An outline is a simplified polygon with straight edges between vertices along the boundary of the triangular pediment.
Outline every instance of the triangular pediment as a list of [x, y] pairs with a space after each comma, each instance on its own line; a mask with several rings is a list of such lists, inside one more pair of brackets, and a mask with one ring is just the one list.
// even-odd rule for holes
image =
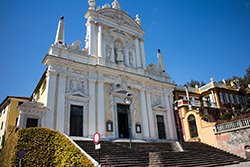
[[86, 95], [80, 91], [73, 91], [75, 92], [70, 92], [66, 94], [69, 96], [73, 96], [82, 97], [86, 97]]
[[158, 104], [152, 107], [154, 111], [155, 110], [165, 110], [163, 111], [167, 110], [166, 107], [161, 104]]
[[97, 11], [97, 13], [109, 18], [113, 20], [118, 24], [121, 25], [121, 24], [125, 24], [129, 26], [131, 26], [138, 29], [141, 29], [140, 25], [135, 22], [135, 20], [126, 13], [119, 10], [118, 10], [111, 8], [103, 8], [105, 9], [101, 9]]

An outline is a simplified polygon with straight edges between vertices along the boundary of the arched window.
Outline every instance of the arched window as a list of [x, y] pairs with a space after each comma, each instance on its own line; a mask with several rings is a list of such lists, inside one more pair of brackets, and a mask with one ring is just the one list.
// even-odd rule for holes
[[188, 116], [188, 122], [190, 134], [191, 138], [198, 137], [197, 124], [196, 126], [195, 116], [191, 114], [191, 115]]

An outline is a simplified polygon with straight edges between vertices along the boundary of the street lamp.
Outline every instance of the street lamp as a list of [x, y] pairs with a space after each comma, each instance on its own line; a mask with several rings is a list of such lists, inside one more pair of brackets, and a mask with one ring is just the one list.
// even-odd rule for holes
[[[129, 147], [130, 149], [132, 145], [131, 136], [131, 125], [132, 121], [131, 123], [131, 118], [130, 109], [128, 113], [129, 121]], [[124, 99], [124, 103], [127, 105], [130, 105], [132, 101], [129, 97], [125, 97]], [[131, 96], [131, 94], [127, 93], [126, 92], [126, 96]]]

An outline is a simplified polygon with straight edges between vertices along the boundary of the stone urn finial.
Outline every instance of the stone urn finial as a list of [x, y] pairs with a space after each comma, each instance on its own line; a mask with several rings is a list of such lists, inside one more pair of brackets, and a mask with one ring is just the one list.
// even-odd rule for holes
[[121, 10], [121, 8], [119, 2], [117, 0], [114, 0], [113, 4], [112, 2], [112, 8], [119, 10]]
[[95, 0], [88, 0], [89, 8], [87, 9], [91, 10], [95, 10], [95, 6], [96, 4]]
[[141, 21], [138, 14], [136, 16], [135, 22], [136, 20], [137, 24], [141, 25]]

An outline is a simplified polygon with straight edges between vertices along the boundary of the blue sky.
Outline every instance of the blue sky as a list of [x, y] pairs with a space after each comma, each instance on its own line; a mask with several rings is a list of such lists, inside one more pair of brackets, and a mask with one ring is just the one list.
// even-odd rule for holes
[[[211, 76], [217, 81], [228, 78], [232, 76], [243, 76], [250, 63], [250, 0], [139, 0], [118, 0], [123, 11], [128, 12], [130, 16], [134, 18], [137, 13], [142, 21], [142, 27], [145, 31], [145, 50], [147, 58], [147, 64], [152, 62], [156, 64], [156, 58], [157, 48], [161, 49], [166, 66], [167, 71], [173, 80], [178, 84], [183, 84], [191, 79], [209, 82]], [[0, 18], [1, 22], [0, 31], [0, 100], [1, 102], [7, 95], [30, 96], [46, 67], [41, 63], [50, 46], [54, 41], [58, 21], [61, 15], [65, 15], [65, 33], [66, 43], [71, 43], [79, 39], [82, 43], [82, 48], [85, 35], [85, 22], [84, 15], [88, 7], [87, 0], [22, 0], [0, 0]], [[97, 5], [101, 6], [107, 3], [111, 4], [113, 0], [96, 0]]]

